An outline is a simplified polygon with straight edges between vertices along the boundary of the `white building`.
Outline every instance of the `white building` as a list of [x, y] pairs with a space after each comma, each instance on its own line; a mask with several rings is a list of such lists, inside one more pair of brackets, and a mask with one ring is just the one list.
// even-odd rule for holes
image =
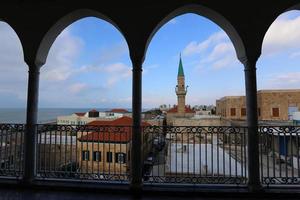
[[84, 113], [75, 113], [70, 115], [64, 116], [58, 116], [57, 119], [57, 124], [60, 125], [84, 125], [96, 120], [112, 120], [125, 116], [131, 116], [131, 113], [124, 109], [113, 109], [109, 111], [98, 111], [94, 109]]

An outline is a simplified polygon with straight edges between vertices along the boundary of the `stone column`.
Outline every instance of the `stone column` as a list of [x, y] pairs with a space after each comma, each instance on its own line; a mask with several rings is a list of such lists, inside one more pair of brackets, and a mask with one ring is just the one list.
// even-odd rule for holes
[[26, 185], [30, 185], [35, 178], [36, 170], [36, 147], [37, 129], [37, 125], [38, 103], [39, 81], [39, 76], [40, 66], [38, 66], [34, 63], [27, 63], [29, 67], [28, 89], [27, 98], [27, 108], [26, 129], [24, 139], [24, 175], [23, 180]]
[[132, 88], [132, 114], [133, 120], [132, 135], [131, 158], [131, 168], [130, 166], [131, 174], [131, 180], [130, 187], [132, 191], [138, 193], [141, 191], [142, 187], [142, 138], [141, 121], [142, 99], [142, 67], [143, 59], [136, 59], [132, 59], [133, 66], [132, 73], [133, 71]]
[[243, 60], [245, 76], [246, 101], [246, 105], [248, 133], [248, 145], [247, 143], [248, 151], [248, 186], [250, 191], [257, 191], [261, 189], [260, 181], [259, 154], [259, 143], [258, 125], [257, 104], [257, 92], [256, 69], [256, 64], [257, 58], [253, 59], [247, 59]]

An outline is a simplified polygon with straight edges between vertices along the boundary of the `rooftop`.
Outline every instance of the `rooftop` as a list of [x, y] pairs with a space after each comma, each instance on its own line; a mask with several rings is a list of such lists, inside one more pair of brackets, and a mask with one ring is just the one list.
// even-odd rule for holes
[[[131, 133], [132, 135], [131, 127], [133, 122], [132, 118], [126, 116], [110, 121], [104, 121], [96, 120], [89, 123], [86, 125], [103, 126], [108, 126], [99, 132], [93, 132], [79, 138], [80, 141], [86, 141], [107, 142], [127, 142], [131, 140]], [[142, 126], [150, 126], [150, 124], [146, 122], [142, 122]]]
[[[189, 107], [190, 106], [185, 106], [185, 113], [194, 113], [196, 112]], [[178, 111], [178, 106], [176, 106], [167, 111], [169, 113], [177, 113]]]
[[119, 108], [114, 108], [116, 109], [112, 109], [108, 112], [121, 113], [128, 113], [129, 111], [125, 109]]
[[75, 113], [75, 115], [80, 116], [84, 116], [86, 114], [83, 112], [77, 112], [79, 113]]

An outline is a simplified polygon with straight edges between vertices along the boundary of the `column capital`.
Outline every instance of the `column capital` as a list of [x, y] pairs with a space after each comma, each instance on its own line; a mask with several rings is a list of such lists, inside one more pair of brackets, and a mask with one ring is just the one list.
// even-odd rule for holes
[[144, 59], [143, 57], [139, 57], [131, 56], [131, 60], [132, 62], [133, 68], [142, 68], [142, 66]]
[[132, 65], [135, 67], [142, 66], [143, 63], [145, 58], [144, 56], [145, 56], [143, 52], [144, 52], [141, 48], [137, 47], [133, 48], [131, 48], [130, 54], [130, 58], [132, 62]]
[[132, 66], [132, 71], [135, 72], [141, 72], [142, 70], [142, 66], [144, 59], [145, 58], [141, 57], [131, 56]]
[[26, 60], [25, 59], [25, 63], [28, 65], [29, 71], [30, 72], [38, 72], [39, 74], [40, 69], [43, 65], [42, 63], [38, 64], [34, 61], [28, 60], [30, 61]]
[[249, 71], [254, 70], [255, 72], [256, 68], [256, 64], [258, 59], [258, 57], [245, 57], [247, 56], [243, 57], [239, 59], [240, 61], [244, 66], [244, 71]]

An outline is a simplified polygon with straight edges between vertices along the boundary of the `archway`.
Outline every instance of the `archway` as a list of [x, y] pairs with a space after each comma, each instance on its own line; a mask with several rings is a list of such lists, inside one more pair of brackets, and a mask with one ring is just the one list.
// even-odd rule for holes
[[[151, 133], [153, 138], [151, 156], [158, 160], [153, 167], [153, 177], [148, 178], [150, 182], [156, 182], [157, 177], [172, 183], [183, 183], [192, 184], [211, 183], [215, 181], [216, 177], [210, 177], [213, 174], [244, 177], [242, 183], [246, 185], [245, 176], [247, 178], [245, 149], [246, 145], [243, 131], [232, 132], [243, 142], [233, 144], [230, 138], [225, 142], [227, 127], [219, 129], [214, 129], [215, 126], [234, 125], [225, 123], [233, 119], [237, 120], [235, 125], [244, 125], [246, 116], [243, 111], [246, 107], [245, 103], [243, 66], [238, 61], [234, 47], [231, 41], [223, 30], [210, 21], [198, 15], [200, 11], [196, 14], [184, 14], [173, 18], [163, 26], [157, 32], [150, 43], [143, 68], [143, 95], [144, 106], [148, 104], [152, 108], [157, 108], [164, 113], [156, 116], [149, 120], [159, 126]], [[216, 105], [216, 99], [229, 99], [219, 116], [210, 113], [207, 109], [211, 104]], [[221, 157], [217, 155], [225, 155], [222, 166], [217, 160]], [[231, 167], [223, 167], [224, 162], [228, 166], [234, 165], [235, 172], [231, 171]], [[230, 157], [240, 156], [241, 160], [237, 161]], [[231, 147], [242, 149], [240, 152], [234, 151]], [[162, 119], [166, 119], [167, 126], [163, 126]], [[183, 112], [180, 112], [180, 104], [183, 104]], [[173, 176], [174, 180], [169, 180], [167, 176]], [[220, 145], [220, 140], [225, 146]], [[186, 103], [183, 101], [186, 95]], [[222, 140], [218, 137], [222, 135]], [[220, 179], [218, 183], [223, 183]], [[237, 97], [231, 96], [240, 95]]]
[[[261, 149], [261, 160], [263, 160], [261, 170], [263, 184], [277, 184], [285, 180], [292, 180], [296, 177], [299, 177], [299, 164], [295, 159], [299, 159], [299, 145], [297, 137], [299, 131], [297, 127], [293, 130], [287, 130], [283, 133], [279, 127], [286, 126], [297, 125], [300, 108], [300, 71], [298, 66], [300, 59], [300, 44], [299, 40], [300, 36], [300, 11], [293, 10], [281, 14], [271, 25], [265, 35], [262, 47], [262, 54], [257, 64], [258, 68], [257, 72], [258, 82], [258, 117], [262, 125], [269, 125], [268, 132], [264, 131], [263, 144], [264, 148]], [[289, 160], [289, 165], [282, 169], [283, 164], [287, 165], [287, 161], [279, 162], [273, 162], [277, 160]], [[297, 184], [292, 181], [291, 184]]]
[[27, 82], [28, 67], [24, 61], [23, 55], [23, 51], [22, 46], [19, 39], [17, 35], [11, 27], [7, 23], [0, 21], [0, 36], [1, 34], [0, 43], [1, 43], [0, 48], [0, 94], [1, 98], [0, 103], [1, 110], [0, 123], [25, 123], [26, 111]]

